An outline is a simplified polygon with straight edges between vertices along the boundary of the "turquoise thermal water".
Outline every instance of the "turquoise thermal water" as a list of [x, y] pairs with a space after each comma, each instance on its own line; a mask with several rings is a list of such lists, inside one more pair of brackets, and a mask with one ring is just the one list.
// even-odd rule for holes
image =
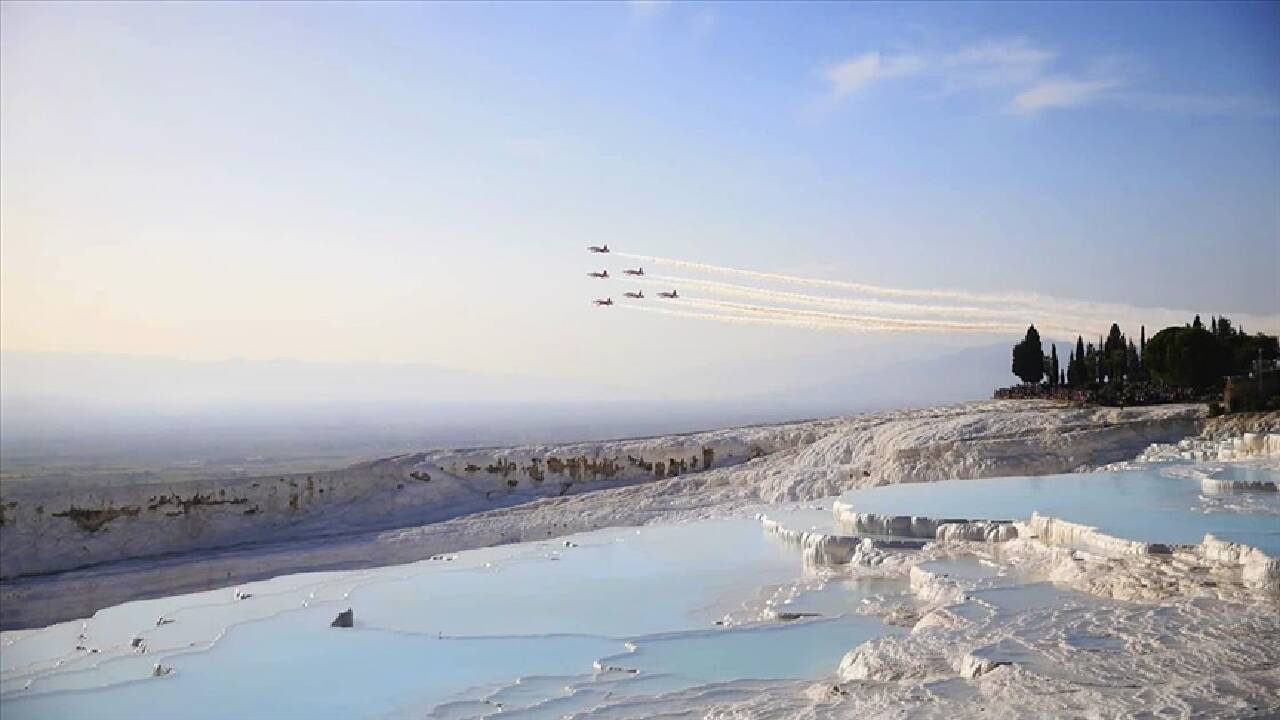
[[949, 518], [1016, 520], [1029, 518], [1033, 512], [1091, 526], [1118, 537], [1149, 542], [1178, 543], [1200, 543], [1207, 532], [1226, 540], [1250, 544], [1273, 556], [1280, 556], [1280, 497], [1269, 493], [1259, 501], [1260, 512], [1242, 513], [1218, 511], [1202, 502], [1199, 480], [1164, 475], [1154, 468], [1132, 471], [948, 481], [893, 485], [849, 491], [840, 498], [857, 512]]
[[876, 617], [847, 615], [838, 618], [807, 621], [781, 625], [744, 627], [729, 630], [693, 632], [658, 638], [638, 640], [635, 652], [606, 659], [609, 663], [646, 672], [670, 672], [705, 683], [722, 682], [738, 679], [800, 679], [817, 676], [834, 670], [843, 655], [853, 647], [867, 640], [902, 630], [886, 628]]
[[[427, 709], [481, 687], [515, 688], [541, 702], [545, 713], [590, 703], [602, 680], [592, 675], [595, 662], [608, 657], [641, 672], [621, 678], [638, 688], [669, 689], [740, 678], [783, 679], [820, 676], [833, 671], [841, 655], [862, 641], [893, 630], [873, 618], [848, 616], [807, 622], [719, 628], [712, 621], [768, 587], [797, 581], [804, 571], [795, 551], [765, 534], [753, 519], [730, 519], [679, 525], [598, 531], [556, 540], [459, 553], [452, 562], [438, 560], [366, 571], [297, 575], [242, 586], [252, 597], [237, 601], [230, 589], [131, 603], [101, 611], [92, 619], [16, 636], [3, 648], [6, 672], [64, 657], [63, 665], [36, 676], [28, 690], [8, 688], [2, 702], [5, 720], [32, 718], [374, 718]], [[555, 682], [514, 684], [531, 675], [574, 678], [584, 689], [567, 695]], [[350, 606], [356, 612], [354, 629], [329, 628], [334, 615]], [[99, 655], [73, 650], [80, 643], [116, 651]], [[154, 662], [175, 669], [170, 676], [150, 678]], [[145, 640], [146, 654], [126, 650], [135, 636]]]

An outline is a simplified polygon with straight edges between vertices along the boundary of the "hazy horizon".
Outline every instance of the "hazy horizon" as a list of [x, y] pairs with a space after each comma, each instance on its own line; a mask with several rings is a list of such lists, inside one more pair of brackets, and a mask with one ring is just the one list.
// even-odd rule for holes
[[802, 377], [786, 390], [744, 386], [736, 396], [683, 398], [668, 394], [652, 397], [614, 395], [608, 386], [584, 386], [543, 378], [500, 377], [414, 364], [324, 363], [253, 361], [203, 362], [97, 354], [2, 353], [5, 372], [0, 388], [0, 467], [6, 481], [34, 479], [44, 482], [129, 482], [311, 471], [426, 449], [579, 441], [672, 434], [723, 427], [804, 419], [987, 398], [992, 387], [1004, 381], [1007, 348], [1002, 344], [939, 353], [916, 353], [881, 364], [862, 362], [838, 372]]

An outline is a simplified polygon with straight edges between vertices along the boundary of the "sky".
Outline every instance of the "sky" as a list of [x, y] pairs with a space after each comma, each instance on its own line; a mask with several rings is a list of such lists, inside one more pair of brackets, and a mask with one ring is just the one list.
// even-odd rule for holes
[[7, 352], [122, 354], [200, 362], [417, 363], [484, 374], [566, 380], [621, 397], [730, 397], [803, 385], [906, 358], [1016, 339], [1011, 333], [902, 333], [721, 322], [592, 306], [589, 300], [622, 288], [586, 278], [588, 270], [624, 267], [617, 259], [586, 255], [585, 245], [790, 275], [906, 288], [1039, 295], [1123, 306], [1141, 323], [1148, 308], [1250, 317], [1271, 328], [1280, 304], [1280, 4], [400, 3], [5, 3], [0, 6], [0, 348]]

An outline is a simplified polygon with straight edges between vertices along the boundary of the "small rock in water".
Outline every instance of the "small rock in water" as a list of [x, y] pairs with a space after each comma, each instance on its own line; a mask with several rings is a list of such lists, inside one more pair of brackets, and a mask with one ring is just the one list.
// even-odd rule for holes
[[778, 620], [785, 621], [792, 621], [803, 618], [820, 616], [820, 613], [812, 612], [778, 612], [774, 614]]
[[345, 611], [339, 613], [335, 619], [331, 624], [331, 627], [350, 628], [354, 626], [354, 614], [353, 609], [350, 608]]
[[153, 667], [153, 677], [161, 677], [169, 675], [173, 672], [173, 668], [157, 663]]

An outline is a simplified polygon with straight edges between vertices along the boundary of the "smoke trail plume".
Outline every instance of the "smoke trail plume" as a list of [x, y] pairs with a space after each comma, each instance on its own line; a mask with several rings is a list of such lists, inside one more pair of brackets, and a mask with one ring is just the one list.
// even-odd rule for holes
[[805, 285], [857, 292], [865, 294], [908, 298], [912, 297], [984, 303], [1014, 303], [1029, 304], [1041, 299], [1037, 296], [1026, 294], [990, 294], [945, 290], [928, 290], [893, 288], [868, 284], [803, 277], [749, 270], [653, 256], [616, 252], [618, 256], [656, 264], [680, 267], [713, 274], [732, 275], [774, 282]]
[[970, 332], [1005, 332], [1016, 331], [1022, 328], [1021, 323], [970, 322], [939, 320], [894, 318], [856, 314], [832, 313], [719, 301], [702, 298], [682, 298], [680, 302], [696, 307], [749, 315], [790, 318], [887, 330], [913, 331]]
[[[975, 318], [1004, 318], [1020, 322], [1029, 316], [1026, 310], [992, 307], [905, 303], [871, 299], [858, 299], [804, 294], [686, 277], [659, 275], [648, 275], [641, 277], [630, 277], [626, 280], [668, 287], [689, 287], [715, 294], [812, 306], [912, 315]], [[1070, 323], [1074, 317], [1054, 314], [1049, 318], [1064, 323]]]
[[718, 321], [732, 324], [753, 325], [767, 325], [853, 332], [903, 331], [902, 328], [877, 326], [868, 324], [863, 325], [837, 322], [824, 322], [799, 318], [776, 317], [746, 314], [730, 314], [707, 312], [697, 312], [638, 304], [625, 304], [618, 307], [625, 309], [685, 318]]
[[[740, 277], [769, 282], [811, 286], [845, 293], [895, 298], [915, 298], [933, 302], [915, 303], [896, 302], [863, 297], [826, 297], [709, 280], [651, 274], [647, 279], [679, 287], [691, 287], [710, 294], [773, 302], [884, 313], [874, 321], [901, 326], [904, 316], [946, 318], [965, 318], [975, 321], [1008, 318], [1011, 327], [1025, 328], [1024, 323], [1035, 322], [1041, 329], [1088, 338], [1103, 333], [1113, 321], [1132, 334], [1140, 324], [1155, 328], [1186, 323], [1197, 312], [1188, 310], [1083, 301], [1027, 293], [999, 294], [946, 290], [907, 289], [771, 273], [647, 255], [619, 252], [618, 256], [653, 264], [684, 268], [700, 272]], [[1260, 315], [1231, 313], [1233, 319], [1254, 331], [1277, 332], [1280, 328], [1280, 315]], [[747, 313], [776, 313], [773, 307], [755, 306]], [[1001, 323], [971, 323], [988, 326]]]

